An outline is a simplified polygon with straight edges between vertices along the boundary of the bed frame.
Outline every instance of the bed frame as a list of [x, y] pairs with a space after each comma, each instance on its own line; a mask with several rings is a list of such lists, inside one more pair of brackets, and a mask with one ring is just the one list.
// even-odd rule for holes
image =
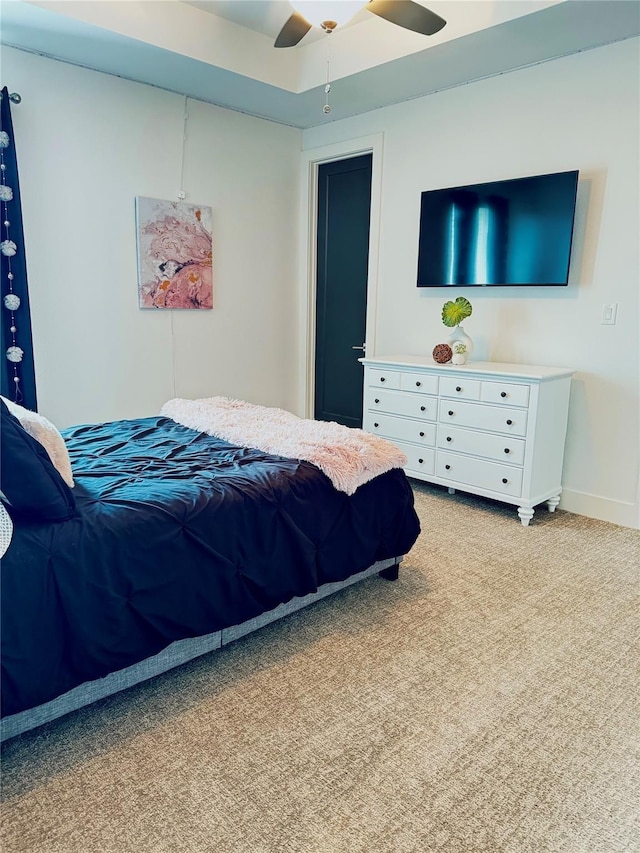
[[203, 636], [176, 641], [156, 655], [99, 679], [85, 683], [50, 701], [0, 720], [0, 742], [16, 736], [141, 682], [145, 681], [197, 657], [216, 650], [244, 636], [330, 595], [377, 573], [387, 580], [397, 580], [402, 556], [380, 561], [343, 581], [324, 584], [315, 592], [302, 597], [296, 597], [288, 602], [243, 623]]

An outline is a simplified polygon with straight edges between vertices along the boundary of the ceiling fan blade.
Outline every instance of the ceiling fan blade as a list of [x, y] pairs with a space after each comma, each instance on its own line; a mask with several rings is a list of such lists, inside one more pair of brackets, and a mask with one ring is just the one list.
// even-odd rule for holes
[[435, 13], [412, 0], [371, 0], [364, 8], [390, 22], [410, 30], [426, 35], [433, 35], [445, 26], [446, 21]]
[[297, 45], [306, 34], [313, 26], [299, 13], [294, 11], [286, 22], [278, 35], [274, 45], [277, 48], [285, 48]]

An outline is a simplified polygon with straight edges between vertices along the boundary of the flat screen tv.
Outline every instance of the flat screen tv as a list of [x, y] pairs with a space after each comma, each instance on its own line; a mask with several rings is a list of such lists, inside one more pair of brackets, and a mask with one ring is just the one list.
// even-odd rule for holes
[[578, 171], [564, 172], [422, 192], [421, 199], [417, 287], [469, 286], [565, 286], [568, 279], [578, 179]]

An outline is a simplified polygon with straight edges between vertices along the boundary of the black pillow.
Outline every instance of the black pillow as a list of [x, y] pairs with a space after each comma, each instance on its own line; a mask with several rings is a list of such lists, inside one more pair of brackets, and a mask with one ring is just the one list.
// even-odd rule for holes
[[0, 489], [7, 502], [7, 509], [12, 516], [34, 521], [63, 521], [75, 516], [75, 500], [73, 494], [51, 461], [45, 448], [24, 430], [17, 418], [11, 414], [4, 402], [0, 399]]

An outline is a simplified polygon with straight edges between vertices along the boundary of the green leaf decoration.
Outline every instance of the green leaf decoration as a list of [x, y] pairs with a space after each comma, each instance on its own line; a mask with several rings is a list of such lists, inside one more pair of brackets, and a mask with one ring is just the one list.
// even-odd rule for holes
[[442, 310], [442, 320], [445, 326], [450, 327], [457, 326], [472, 314], [472, 304], [464, 297], [458, 297], [454, 302], [450, 301], [445, 303]]

